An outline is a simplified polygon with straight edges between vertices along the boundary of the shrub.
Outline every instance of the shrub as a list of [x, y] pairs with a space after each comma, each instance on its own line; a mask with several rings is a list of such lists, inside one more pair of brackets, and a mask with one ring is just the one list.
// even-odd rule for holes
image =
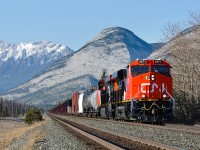
[[41, 113], [39, 109], [32, 109], [34, 110], [29, 110], [26, 115], [24, 121], [26, 124], [31, 124], [35, 121], [38, 121], [36, 122], [41, 121], [42, 121], [42, 117]]

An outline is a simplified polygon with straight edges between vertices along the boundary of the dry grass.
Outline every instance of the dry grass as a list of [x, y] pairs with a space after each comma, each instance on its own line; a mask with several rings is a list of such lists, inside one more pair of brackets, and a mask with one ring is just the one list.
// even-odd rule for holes
[[35, 131], [35, 132], [31, 134], [27, 137], [28, 139], [28, 143], [25, 143], [27, 144], [23, 146], [22, 145], [21, 150], [33, 150], [34, 144], [36, 139], [40, 139], [44, 138], [43, 133], [42, 133], [38, 130]]
[[8, 120], [0, 120], [0, 130], [1, 128], [0, 133], [0, 149], [4, 147], [7, 147], [10, 143], [12, 139], [18, 137], [24, 133], [26, 127], [27, 129], [27, 127], [23, 122], [19, 122]]
[[[31, 131], [32, 129], [42, 125], [45, 124], [45, 121], [35, 123], [29, 126], [24, 123], [25, 122], [20, 122], [8, 120], [0, 120], [0, 149], [9, 149], [9, 145], [11, 144], [12, 139], [16, 139], [18, 138], [27, 132]], [[38, 128], [38, 130], [37, 130], [30, 134], [28, 134], [28, 143], [21, 148], [19, 149], [23, 149], [25, 150], [30, 149], [28, 150], [33, 149], [33, 144], [34, 146], [35, 139], [38, 139], [42, 137], [42, 133], [41, 133]]]

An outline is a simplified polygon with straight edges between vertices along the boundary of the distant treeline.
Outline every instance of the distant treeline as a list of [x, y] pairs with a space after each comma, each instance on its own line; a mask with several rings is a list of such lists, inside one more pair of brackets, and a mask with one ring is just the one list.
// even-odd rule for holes
[[22, 116], [27, 112], [30, 107], [23, 103], [15, 102], [15, 101], [0, 97], [0, 118], [11, 117], [18, 117], [19, 115], [23, 115]]

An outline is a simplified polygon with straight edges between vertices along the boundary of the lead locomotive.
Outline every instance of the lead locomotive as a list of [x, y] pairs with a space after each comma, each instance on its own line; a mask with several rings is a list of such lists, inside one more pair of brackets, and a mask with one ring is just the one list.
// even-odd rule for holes
[[135, 120], [143, 122], [157, 122], [161, 123], [167, 119], [172, 117], [173, 108], [174, 103], [172, 95], [172, 78], [170, 72], [170, 65], [166, 62], [162, 60], [136, 60], [128, 65], [126, 69], [122, 69], [108, 76], [103, 80], [98, 83], [98, 92], [97, 99], [98, 103], [97, 114], [100, 117], [105, 117], [119, 119], [131, 120]]

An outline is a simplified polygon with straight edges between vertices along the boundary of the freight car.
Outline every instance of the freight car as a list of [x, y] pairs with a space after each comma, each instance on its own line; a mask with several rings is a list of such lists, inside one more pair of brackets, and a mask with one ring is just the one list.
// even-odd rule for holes
[[72, 114], [72, 99], [69, 99], [67, 100], [62, 103], [61, 103], [49, 111], [52, 113], [59, 114], [65, 114], [63, 115], [68, 114]]
[[172, 118], [174, 104], [174, 100], [172, 96], [172, 78], [170, 72], [170, 64], [163, 60], [137, 60], [132, 62], [124, 69], [122, 69], [110, 75], [106, 76], [106, 78], [99, 81], [97, 86], [85, 91], [81, 91], [73, 93], [72, 98], [72, 113], [77, 115], [81, 115], [94, 116], [101, 118], [110, 118], [124, 120], [135, 120], [140, 122], [144, 122], [161, 123], [168, 119]]
[[[97, 109], [96, 110], [97, 106], [97, 86], [93, 86], [87, 89], [88, 90], [77, 91], [72, 94], [72, 113], [73, 115], [86, 116], [92, 116], [96, 115]], [[99, 102], [98, 104], [100, 104]], [[68, 111], [67, 113], [69, 113]]]

